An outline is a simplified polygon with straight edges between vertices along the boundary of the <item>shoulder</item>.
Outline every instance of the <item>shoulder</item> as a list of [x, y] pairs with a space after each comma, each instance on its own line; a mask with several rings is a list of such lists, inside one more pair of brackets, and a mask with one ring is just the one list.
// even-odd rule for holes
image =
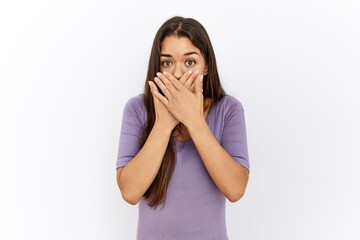
[[214, 103], [210, 110], [207, 118], [207, 122], [209, 127], [218, 141], [222, 144], [224, 144], [232, 139], [243, 136], [241, 132], [245, 132], [245, 116], [243, 107], [240, 101], [236, 97], [228, 95], [224, 95], [218, 102]]
[[216, 119], [217, 122], [220, 121], [227, 123], [233, 119], [243, 119], [244, 117], [244, 109], [242, 104], [239, 99], [233, 96], [229, 95], [225, 95], [225, 96], [221, 98], [218, 102], [214, 103], [210, 110], [212, 113], [212, 117]]
[[144, 94], [139, 94], [139, 95], [132, 97], [126, 101], [125, 107], [128, 107], [138, 109], [146, 107], [144, 105]]
[[124, 110], [127, 111], [143, 112], [145, 111], [144, 98], [144, 94], [139, 94], [139, 95], [132, 97], [126, 101]]
[[216, 108], [221, 109], [226, 112], [230, 112], [235, 110], [239, 110], [243, 111], [244, 109], [242, 104], [240, 101], [240, 100], [233, 96], [229, 95], [226, 95], [220, 99], [218, 102], [214, 103], [213, 107]]
[[132, 97], [125, 103], [124, 111], [124, 115], [130, 115], [133, 117], [135, 117], [141, 121], [141, 122], [145, 120], [144, 119], [146, 114], [146, 109], [144, 103], [144, 94], [139, 94], [139, 95]]

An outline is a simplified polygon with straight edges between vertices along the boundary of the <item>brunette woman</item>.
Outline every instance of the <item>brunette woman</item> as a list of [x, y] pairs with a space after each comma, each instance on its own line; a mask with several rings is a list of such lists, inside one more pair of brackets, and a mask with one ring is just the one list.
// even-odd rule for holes
[[124, 109], [117, 160], [117, 182], [123, 198], [130, 204], [138, 204], [139, 208], [137, 239], [142, 240], [208, 240], [212, 239], [221, 240], [228, 239], [225, 218], [226, 198], [231, 202], [236, 202], [244, 195], [249, 176], [249, 167], [244, 112], [243, 106], [235, 97], [226, 95], [221, 85], [213, 49], [208, 35], [204, 27], [197, 20], [190, 18], [174, 17], [169, 19], [161, 26], [156, 34], [151, 51], [144, 93], [129, 99]]

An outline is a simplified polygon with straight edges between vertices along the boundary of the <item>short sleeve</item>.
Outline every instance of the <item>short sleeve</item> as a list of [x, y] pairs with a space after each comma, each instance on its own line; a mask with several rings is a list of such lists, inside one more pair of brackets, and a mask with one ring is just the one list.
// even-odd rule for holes
[[145, 122], [145, 110], [142, 97], [140, 94], [139, 96], [131, 98], [125, 105], [123, 112], [121, 128], [118, 150], [118, 152], [116, 164], [116, 168], [123, 167], [139, 152], [140, 148], [140, 140], [143, 129]]
[[250, 166], [249, 162], [247, 142], [246, 127], [245, 120], [244, 109], [242, 105], [236, 98], [232, 97], [228, 97], [226, 109], [226, 115], [224, 121], [224, 127], [221, 142], [221, 144], [223, 147], [232, 157], [249, 171], [250, 171]]

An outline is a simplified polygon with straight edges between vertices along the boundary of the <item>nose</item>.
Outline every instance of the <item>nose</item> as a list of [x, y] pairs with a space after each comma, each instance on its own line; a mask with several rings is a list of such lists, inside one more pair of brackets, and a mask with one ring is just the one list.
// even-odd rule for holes
[[184, 73], [184, 71], [181, 66], [180, 67], [178, 63], [175, 67], [175, 68], [173, 72], [173, 76], [177, 79], [179, 80]]

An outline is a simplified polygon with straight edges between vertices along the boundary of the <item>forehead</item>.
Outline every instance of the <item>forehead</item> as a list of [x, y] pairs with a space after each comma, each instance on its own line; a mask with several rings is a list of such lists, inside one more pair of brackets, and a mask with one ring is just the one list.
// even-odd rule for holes
[[174, 55], [182, 55], [189, 52], [196, 52], [199, 54], [201, 53], [200, 50], [193, 45], [189, 38], [185, 37], [170, 36], [166, 37], [165, 37], [162, 43], [161, 48], [161, 53], [164, 53]]

